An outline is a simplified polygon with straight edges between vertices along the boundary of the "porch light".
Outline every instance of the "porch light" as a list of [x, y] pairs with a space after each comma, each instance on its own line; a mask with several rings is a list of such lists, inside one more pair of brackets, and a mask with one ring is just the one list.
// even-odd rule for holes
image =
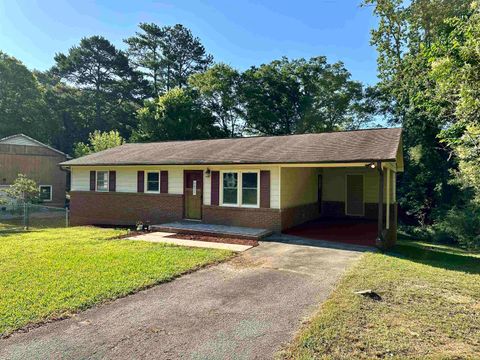
[[373, 162], [370, 163], [366, 165], [365, 166], [369, 168], [374, 169], [376, 168], [376, 164]]
[[207, 178], [210, 177], [211, 173], [211, 170], [208, 168], [207, 167], [205, 174]]

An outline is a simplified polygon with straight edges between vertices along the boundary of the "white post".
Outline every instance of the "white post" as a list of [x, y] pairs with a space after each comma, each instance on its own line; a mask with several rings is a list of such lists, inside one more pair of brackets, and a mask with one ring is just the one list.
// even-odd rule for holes
[[386, 175], [387, 188], [386, 191], [387, 192], [386, 197], [386, 229], [389, 229], [390, 221], [390, 194], [390, 168], [388, 167], [385, 169], [387, 170]]

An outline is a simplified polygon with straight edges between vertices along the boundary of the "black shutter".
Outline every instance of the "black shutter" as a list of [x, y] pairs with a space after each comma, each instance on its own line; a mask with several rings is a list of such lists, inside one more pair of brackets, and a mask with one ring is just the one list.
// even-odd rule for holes
[[144, 171], [138, 171], [137, 174], [137, 192], [142, 193], [144, 192]]
[[116, 171], [109, 171], [109, 191], [111, 192], [115, 192], [116, 190]]
[[90, 171], [90, 191], [95, 191], [96, 189], [96, 172], [94, 171]]
[[220, 182], [219, 175], [219, 171], [212, 171], [211, 174], [211, 205], [219, 206], [219, 188]]
[[161, 171], [160, 174], [160, 192], [163, 193], [168, 193], [168, 171]]
[[270, 171], [260, 171], [260, 207], [263, 208], [270, 208]]

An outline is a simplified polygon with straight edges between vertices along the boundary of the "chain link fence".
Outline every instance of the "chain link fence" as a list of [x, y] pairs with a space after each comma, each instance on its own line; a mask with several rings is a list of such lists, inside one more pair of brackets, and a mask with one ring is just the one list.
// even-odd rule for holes
[[69, 212], [68, 208], [46, 206], [41, 204], [21, 203], [11, 203], [7, 205], [0, 205], [0, 231], [22, 230], [26, 230], [30, 228], [48, 228], [69, 227]]

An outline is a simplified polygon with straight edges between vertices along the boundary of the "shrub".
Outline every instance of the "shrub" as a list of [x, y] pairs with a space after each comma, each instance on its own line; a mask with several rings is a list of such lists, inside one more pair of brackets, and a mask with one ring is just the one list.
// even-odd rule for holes
[[447, 212], [444, 218], [433, 226], [434, 234], [434, 240], [440, 242], [445, 242], [450, 241], [456, 243], [465, 248], [472, 250], [480, 250], [480, 205], [473, 203], [461, 208], [457, 207], [453, 208]]

